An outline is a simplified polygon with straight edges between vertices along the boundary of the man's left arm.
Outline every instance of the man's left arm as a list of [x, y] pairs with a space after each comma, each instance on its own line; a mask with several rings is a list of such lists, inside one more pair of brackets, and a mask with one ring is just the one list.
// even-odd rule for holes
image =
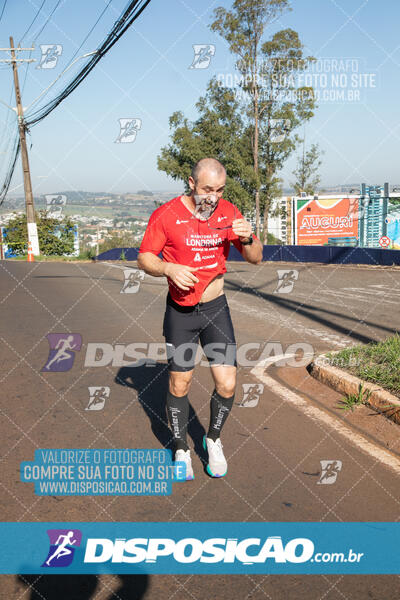
[[257, 239], [253, 236], [251, 224], [243, 218], [235, 219], [232, 223], [232, 230], [235, 235], [237, 235], [242, 245], [241, 251], [242, 255], [247, 262], [254, 264], [259, 264], [262, 262], [263, 246], [260, 240]]

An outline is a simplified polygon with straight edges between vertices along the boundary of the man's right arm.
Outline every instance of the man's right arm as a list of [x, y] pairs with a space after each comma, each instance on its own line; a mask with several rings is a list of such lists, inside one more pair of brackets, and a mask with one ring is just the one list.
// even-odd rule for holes
[[138, 254], [137, 261], [137, 266], [148, 274], [157, 277], [163, 276], [167, 276], [166, 268], [169, 263], [164, 262], [157, 256], [151, 252], [143, 252]]
[[137, 266], [148, 274], [157, 277], [164, 276], [169, 278], [180, 289], [187, 290], [194, 286], [194, 284], [199, 282], [199, 279], [193, 274], [198, 268], [196, 268], [184, 265], [166, 262], [162, 260], [152, 252], [142, 252], [138, 254], [137, 262]]

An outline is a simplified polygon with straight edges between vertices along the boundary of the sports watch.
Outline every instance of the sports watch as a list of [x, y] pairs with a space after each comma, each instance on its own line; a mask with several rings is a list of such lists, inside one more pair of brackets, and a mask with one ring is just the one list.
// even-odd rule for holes
[[243, 242], [243, 241], [241, 242], [243, 246], [244, 245], [249, 245], [253, 244], [254, 238], [253, 240], [253, 235], [252, 233], [248, 241]]

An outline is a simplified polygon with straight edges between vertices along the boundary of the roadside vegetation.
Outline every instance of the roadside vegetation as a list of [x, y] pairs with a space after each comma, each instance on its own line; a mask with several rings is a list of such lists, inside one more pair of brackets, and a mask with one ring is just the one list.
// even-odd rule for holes
[[331, 365], [341, 368], [362, 379], [376, 384], [400, 398], [400, 334], [396, 334], [379, 343], [372, 343], [364, 345], [360, 345], [345, 349], [337, 353], [328, 355]]

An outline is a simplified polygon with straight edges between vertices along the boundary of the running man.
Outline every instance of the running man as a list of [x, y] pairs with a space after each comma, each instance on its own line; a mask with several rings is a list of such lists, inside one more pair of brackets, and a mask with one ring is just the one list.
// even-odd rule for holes
[[[189, 182], [191, 194], [177, 197], [159, 207], [152, 213], [139, 250], [138, 266], [151, 276], [167, 276], [169, 288], [163, 326], [163, 334], [166, 340], [169, 375], [169, 388], [167, 393], [166, 406], [175, 444], [175, 461], [183, 461], [186, 467], [185, 480], [194, 479], [189, 447], [186, 440], [189, 411], [188, 393], [193, 375], [196, 351], [199, 339], [208, 360], [215, 386], [210, 403], [210, 421], [207, 435], [203, 439], [204, 449], [208, 451], [207, 473], [213, 477], [223, 477], [227, 471], [227, 464], [220, 439], [220, 435], [233, 404], [236, 382], [236, 343], [228, 305], [223, 289], [226, 258], [229, 254], [230, 242], [239, 250], [246, 261], [258, 265], [262, 259], [262, 244], [252, 233], [251, 225], [234, 205], [222, 198], [226, 180], [226, 170], [220, 162], [212, 158], [203, 158], [193, 167]], [[157, 256], [162, 251], [162, 260]]]

